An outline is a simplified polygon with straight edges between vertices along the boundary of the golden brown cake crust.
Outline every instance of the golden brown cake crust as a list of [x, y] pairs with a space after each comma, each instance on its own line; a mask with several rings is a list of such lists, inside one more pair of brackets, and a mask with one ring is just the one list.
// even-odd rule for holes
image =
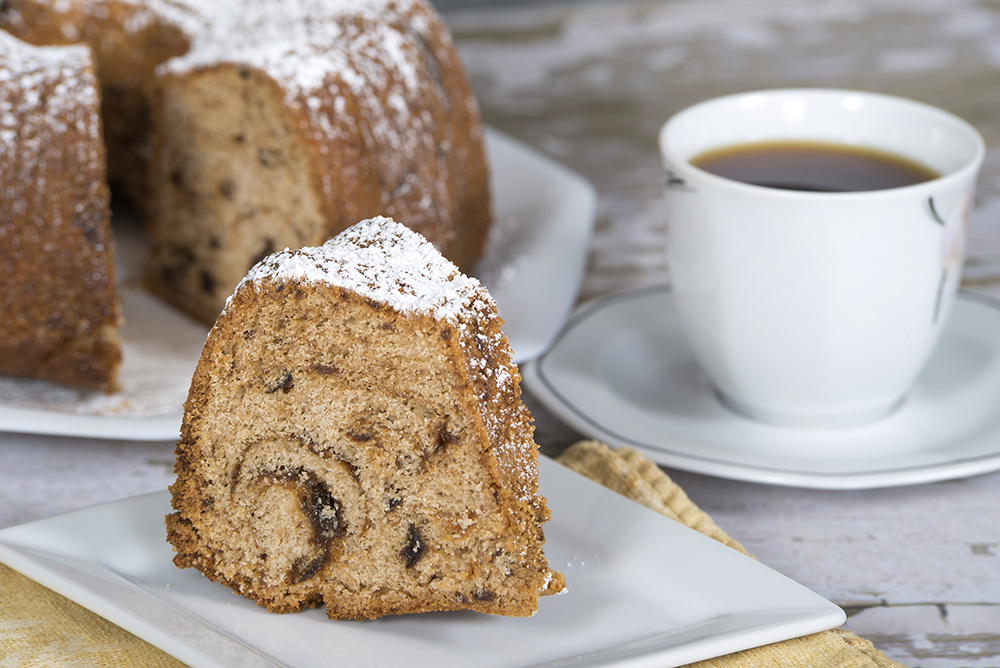
[[[527, 410], [520, 401], [517, 373], [493, 303], [484, 289], [438, 257], [430, 266], [412, 254], [416, 248], [427, 258], [429, 243], [383, 218], [354, 227], [325, 248], [283, 252], [264, 261], [237, 290], [210, 335], [192, 383], [177, 451], [177, 480], [171, 488], [175, 511], [166, 521], [179, 567], [193, 567], [273, 611], [288, 612], [324, 603], [331, 619], [360, 619], [411, 612], [466, 609], [515, 616], [533, 615], [539, 595], [562, 590], [563, 578], [549, 569], [542, 552], [547, 507], [537, 488], [537, 451]], [[356, 267], [342, 272], [343, 251], [354, 251]]]
[[83, 48], [36, 48], [0, 32], [0, 186], [3, 192], [3, 213], [0, 217], [0, 373], [41, 378], [81, 387], [110, 391], [118, 388], [117, 374], [121, 356], [117, 330], [120, 320], [110, 227], [109, 196], [104, 181], [104, 149], [101, 141], [100, 98], [89, 52]]

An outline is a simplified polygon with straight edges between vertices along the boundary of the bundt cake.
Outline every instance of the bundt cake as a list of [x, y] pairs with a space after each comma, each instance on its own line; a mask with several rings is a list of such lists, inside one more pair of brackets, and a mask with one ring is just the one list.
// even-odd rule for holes
[[36, 48], [0, 31], [0, 185], [4, 207], [0, 220], [0, 373], [36, 377], [81, 387], [110, 391], [117, 388], [121, 351], [117, 330], [121, 319], [113, 261], [108, 190], [106, 186], [99, 95], [90, 52], [86, 47]]
[[145, 213], [152, 248], [146, 267], [147, 283], [155, 293], [209, 324], [214, 321], [234, 287], [257, 261], [276, 250], [320, 244], [355, 221], [376, 215], [395, 215], [467, 271], [482, 252], [491, 219], [482, 133], [476, 105], [443, 21], [424, 0], [9, 0], [0, 4], [0, 27], [33, 44], [85, 43], [94, 50], [102, 85], [110, 181]]
[[520, 399], [519, 376], [492, 299], [475, 279], [467, 278], [419, 235], [386, 218], [360, 222], [324, 245], [275, 253], [254, 267], [236, 290], [210, 333], [192, 382], [177, 450], [176, 481], [171, 488], [174, 513], [167, 517], [168, 536], [179, 567], [193, 567], [272, 611], [287, 612], [324, 604], [331, 619], [362, 619], [409, 612], [464, 609], [524, 617], [535, 613], [539, 595], [562, 591], [565, 580], [549, 568], [542, 552], [546, 502], [538, 493], [537, 456], [529, 414]]

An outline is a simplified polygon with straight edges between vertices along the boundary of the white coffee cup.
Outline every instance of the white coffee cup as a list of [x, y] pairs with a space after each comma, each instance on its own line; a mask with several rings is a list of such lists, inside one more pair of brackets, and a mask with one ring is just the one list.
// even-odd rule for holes
[[[966, 230], [976, 176], [985, 154], [982, 138], [972, 126], [952, 114], [918, 102], [866, 92], [817, 89], [787, 89], [738, 94], [701, 103], [676, 114], [662, 128], [659, 139], [667, 176], [668, 254], [674, 298], [683, 329], [697, 359], [724, 402], [737, 411], [767, 421], [806, 426], [844, 425], [873, 420], [888, 413], [903, 400], [931, 353], [949, 315], [964, 260]], [[921, 163], [942, 176], [929, 181], [891, 189], [857, 192], [806, 192], [758, 186], [719, 177], [689, 163], [707, 151], [733, 145], [776, 140], [840, 143], [877, 149]]]

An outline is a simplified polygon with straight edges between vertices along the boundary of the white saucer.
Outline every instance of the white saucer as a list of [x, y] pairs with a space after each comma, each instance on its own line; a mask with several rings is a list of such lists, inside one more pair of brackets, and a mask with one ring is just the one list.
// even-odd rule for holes
[[613, 445], [637, 447], [661, 465], [715, 476], [771, 484], [828, 489], [851, 489], [895, 486], [958, 478], [1000, 470], [1000, 304], [984, 297], [960, 293], [937, 350], [905, 401], [893, 414], [875, 422], [855, 427], [815, 429], [778, 426], [743, 417], [727, 409], [714, 394], [683, 338], [668, 287], [657, 287], [617, 295], [586, 305], [572, 318], [548, 352], [520, 368], [526, 387], [549, 409], [580, 432]]

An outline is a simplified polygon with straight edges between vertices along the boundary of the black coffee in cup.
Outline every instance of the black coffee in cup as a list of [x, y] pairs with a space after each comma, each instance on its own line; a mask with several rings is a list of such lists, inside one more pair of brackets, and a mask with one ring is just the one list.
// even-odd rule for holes
[[940, 174], [922, 164], [899, 155], [870, 148], [845, 144], [808, 141], [788, 141], [782, 140], [739, 144], [710, 150], [693, 158], [690, 163], [696, 167], [725, 178], [764, 187], [815, 192], [852, 192], [881, 190], [908, 186], [938, 178]]

